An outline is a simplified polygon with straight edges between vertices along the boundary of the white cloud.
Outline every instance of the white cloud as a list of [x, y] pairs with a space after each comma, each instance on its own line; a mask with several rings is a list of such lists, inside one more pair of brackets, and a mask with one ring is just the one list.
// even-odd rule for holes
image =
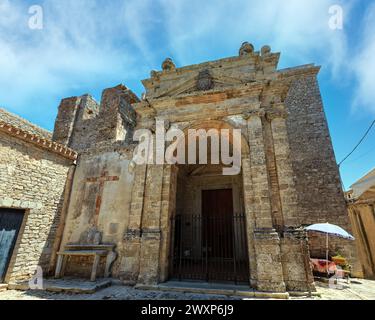
[[[37, 96], [47, 96], [46, 103], [51, 103], [52, 99], [61, 98], [70, 94], [72, 90], [84, 93], [97, 84], [123, 80], [122, 75], [129, 77], [138, 77], [139, 69], [131, 67], [137, 64], [138, 57], [124, 46], [128, 35], [127, 30], [123, 28], [124, 24], [124, 16], [118, 13], [122, 6], [122, 2], [96, 2], [89, 0], [83, 0], [45, 1], [41, 3], [44, 13], [44, 30], [32, 30], [28, 29], [29, 9], [28, 5], [19, 1], [0, 0], [0, 105], [22, 112], [30, 112], [29, 108], [38, 108], [31, 105], [31, 101]], [[51, 108], [54, 112], [58, 105], [44, 105], [39, 107], [40, 111]]]
[[[91, 0], [38, 1], [44, 10], [44, 29], [40, 31], [27, 29], [28, 7], [22, 0], [0, 0], [0, 104], [13, 110], [26, 111], [35, 97], [45, 97], [44, 104], [38, 107], [41, 112], [51, 108], [55, 112], [59, 99], [67, 95], [84, 93], [98, 87], [104, 88], [116, 82], [138, 81], [153, 68], [159, 68], [163, 59], [171, 55], [179, 66], [234, 55], [243, 41], [253, 42], [258, 50], [263, 44], [270, 44], [274, 51], [281, 51], [283, 65], [288, 66], [313, 62], [328, 66], [333, 75], [342, 77], [347, 59], [348, 51], [346, 31], [331, 31], [328, 26], [329, 17], [328, 8], [340, 0], [232, 0], [188, 0], [115, 0], [111, 1]], [[368, 104], [372, 99], [373, 78], [368, 64], [360, 63], [369, 59], [375, 50], [375, 41], [370, 39], [363, 52], [363, 58], [357, 60], [356, 75], [361, 81], [357, 94], [363, 97], [357, 103]], [[347, 0], [344, 7], [345, 19], [350, 19], [351, 6], [357, 0]]]
[[367, 14], [363, 22], [362, 41], [360, 48], [360, 51], [355, 58], [352, 66], [352, 70], [355, 75], [357, 82], [357, 87], [355, 91], [354, 109], [355, 111], [362, 109], [375, 113], [375, 77], [374, 73], [375, 67], [375, 32], [374, 34], [375, 26], [375, 3], [367, 9]]
[[[163, 0], [166, 15], [170, 44], [176, 58], [183, 64], [193, 59], [196, 53], [208, 52], [211, 47], [219, 42], [221, 46], [231, 47], [231, 52], [235, 53], [234, 48], [238, 49], [242, 41], [249, 41], [254, 43], [259, 47], [265, 44], [270, 44], [276, 50], [282, 51], [286, 62], [303, 63], [315, 62], [329, 64], [333, 73], [337, 72], [340, 66], [345, 60], [347, 49], [345, 31], [333, 31], [327, 26], [330, 16], [328, 12], [330, 6], [337, 3], [337, 1], [325, 0], [286, 0], [221, 1], [206, 1], [194, 0], [190, 1], [170, 0]], [[352, 1], [346, 1], [344, 12], [349, 13], [351, 6]], [[345, 18], [349, 20], [349, 14]]]

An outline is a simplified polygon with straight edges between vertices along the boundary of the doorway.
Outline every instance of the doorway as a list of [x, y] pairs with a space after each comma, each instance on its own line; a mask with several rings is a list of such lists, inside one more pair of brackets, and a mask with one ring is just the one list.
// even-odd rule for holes
[[8, 209], [4, 209], [0, 208], [0, 283], [4, 282], [7, 271], [13, 252], [18, 236], [19, 232], [21, 228], [24, 216], [24, 211], [20, 210]]
[[249, 263], [248, 259], [245, 215], [241, 213], [235, 213], [233, 207], [233, 189], [227, 188], [225, 189], [205, 190], [201, 190], [200, 196], [201, 204], [201, 212], [193, 214], [188, 213], [178, 214], [174, 219], [174, 239], [173, 262], [172, 266], [171, 279], [186, 280], [197, 280], [211, 282], [220, 282], [249, 283]]

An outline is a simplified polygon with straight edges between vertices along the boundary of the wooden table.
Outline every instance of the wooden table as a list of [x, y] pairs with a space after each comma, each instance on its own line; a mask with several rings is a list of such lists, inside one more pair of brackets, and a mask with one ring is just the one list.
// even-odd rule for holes
[[98, 268], [101, 257], [106, 257], [106, 263], [104, 277], [110, 277], [110, 269], [112, 264], [116, 258], [117, 255], [114, 250], [115, 245], [82, 245], [70, 244], [65, 246], [65, 250], [57, 253], [58, 257], [55, 274], [55, 278], [59, 278], [63, 277], [65, 272], [67, 261], [70, 256], [94, 256], [90, 279], [92, 281], [96, 281]]

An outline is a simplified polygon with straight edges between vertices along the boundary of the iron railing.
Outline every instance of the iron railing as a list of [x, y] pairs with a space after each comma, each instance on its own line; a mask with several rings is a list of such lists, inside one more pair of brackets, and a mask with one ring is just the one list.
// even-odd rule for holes
[[249, 283], [249, 260], [248, 256], [245, 215], [241, 214], [230, 216], [219, 217], [213, 216], [207, 217], [199, 215], [187, 215], [178, 215], [173, 218], [174, 232], [174, 237], [172, 253], [173, 257], [170, 278], [174, 280], [198, 280], [210, 282], [220, 282]]

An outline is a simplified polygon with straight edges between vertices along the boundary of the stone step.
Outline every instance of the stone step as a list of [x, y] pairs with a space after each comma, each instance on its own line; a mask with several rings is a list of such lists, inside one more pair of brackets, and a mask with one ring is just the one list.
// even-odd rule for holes
[[8, 288], [8, 284], [0, 284], [0, 292], [6, 291]]
[[203, 284], [194, 285], [189, 283], [174, 283], [170, 282], [170, 283], [155, 285], [136, 285], [135, 288], [141, 290], [171, 291], [187, 293], [204, 294], [216, 295], [220, 295], [232, 297], [254, 298], [267, 299], [277, 299], [288, 300], [290, 296], [288, 292], [281, 293], [261, 292], [248, 288], [237, 287], [235, 286], [231, 287], [221, 286], [217, 286], [217, 288], [209, 287]]
[[[97, 281], [93, 282], [87, 280], [77, 279], [72, 279], [68, 278], [66, 279], [50, 279], [44, 280], [43, 285], [43, 290], [48, 292], [61, 293], [86, 294], [92, 294], [100, 290], [108, 287], [112, 285], [112, 279], [98, 279]], [[29, 290], [28, 282], [24, 282], [22, 283], [14, 284], [10, 284], [8, 288], [15, 290]]]

